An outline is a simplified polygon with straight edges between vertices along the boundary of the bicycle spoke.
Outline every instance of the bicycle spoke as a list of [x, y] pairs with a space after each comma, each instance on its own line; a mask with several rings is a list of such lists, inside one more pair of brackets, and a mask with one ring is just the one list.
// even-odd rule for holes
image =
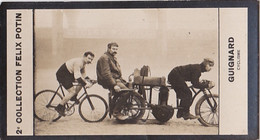
[[46, 103], [37, 103], [42, 106], [46, 106]]
[[204, 114], [203, 113], [211, 112], [211, 110], [207, 109], [209, 110], [200, 111], [200, 113]]
[[214, 113], [210, 111], [206, 112], [208, 113], [203, 113], [205, 114], [200, 116], [207, 122], [211, 124], [215, 124], [216, 119], [215, 118], [216, 113]]
[[201, 97], [197, 104], [196, 103], [196, 107], [195, 111], [197, 115], [200, 115], [199, 121], [204, 125], [207, 126], [217, 126], [218, 124], [218, 117], [219, 119], [218, 110], [218, 95], [207, 95], [202, 97]]
[[213, 123], [213, 124], [217, 124], [218, 123], [216, 117], [215, 116], [216, 114], [214, 112], [214, 115], [212, 119], [214, 120]]
[[210, 115], [210, 112], [208, 113], [201, 114], [202, 119], [203, 118]]
[[216, 113], [217, 118], [219, 118], [218, 111]]
[[215, 124], [219, 123], [217, 121], [216, 114], [214, 112], [214, 124]]
[[211, 113], [210, 112], [207, 116], [205, 115], [206, 116], [205, 120], [208, 122], [210, 118]]
[[201, 108], [204, 108], [211, 109], [211, 108], [208, 103], [203, 103], [201, 106]]
[[46, 109], [46, 106], [43, 106], [44, 104], [42, 106], [38, 107], [38, 110], [45, 109]]
[[[79, 107], [79, 112], [81, 117], [86, 121], [91, 122], [95, 122], [103, 120], [106, 115], [107, 111], [107, 106], [103, 98], [103, 101], [100, 97], [96, 95], [92, 95], [87, 98], [85, 98], [82, 102]], [[89, 101], [91, 101], [92, 105], [92, 108], [91, 106]]]
[[212, 124], [214, 124], [214, 114], [211, 115], [213, 116], [209, 118], [211, 118], [209, 122]]
[[[54, 109], [54, 107], [61, 101], [61, 97], [58, 95], [56, 95], [55, 91], [48, 90], [44, 90], [36, 94], [35, 100], [34, 102], [35, 108], [34, 113], [35, 111], [35, 117], [41, 120], [42, 121], [56, 120], [60, 118], [61, 117], [56, 115], [57, 113]], [[53, 99], [52, 100], [52, 101], [49, 100]]]
[[47, 103], [49, 102], [49, 97], [47, 96], [43, 96], [44, 98], [44, 102]]

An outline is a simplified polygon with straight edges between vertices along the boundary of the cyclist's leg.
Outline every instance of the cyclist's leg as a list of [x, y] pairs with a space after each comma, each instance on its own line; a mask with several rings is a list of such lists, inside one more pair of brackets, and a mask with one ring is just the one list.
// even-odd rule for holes
[[74, 86], [73, 88], [73, 83], [75, 79], [74, 78], [74, 74], [72, 74], [68, 71], [66, 66], [65, 63], [59, 68], [59, 69], [56, 74], [57, 79], [60, 84], [67, 90], [68, 90], [69, 94], [65, 96], [61, 102], [59, 103], [55, 109], [60, 115], [65, 116], [65, 106], [64, 106], [67, 101], [73, 96], [74, 96], [76, 92], [75, 91]]
[[[122, 92], [124, 93], [120, 93], [120, 96], [119, 94], [120, 98], [118, 100], [115, 104], [113, 111], [114, 115], [118, 116], [116, 117], [121, 117], [122, 119], [126, 119], [122, 116], [123, 115], [119, 113], [121, 110], [123, 105], [127, 100], [129, 97], [129, 92]], [[122, 84], [124, 83], [118, 80], [117, 81], [117, 85], [122, 89], [128, 89], [125, 84]]]
[[183, 108], [183, 113], [189, 113], [189, 111], [192, 101], [192, 94], [190, 90], [186, 84], [184, 87], [184, 85], [180, 88], [181, 92], [181, 96], [179, 98], [181, 99], [180, 106], [184, 107]]
[[78, 92], [79, 89], [77, 87], [79, 86], [73, 86], [73, 82], [75, 81], [74, 76], [75, 75], [68, 72], [64, 72], [62, 76], [63, 78], [60, 80], [59, 81], [65, 89], [69, 92], [63, 99], [60, 103], [62, 105], [63, 105], [68, 102], [71, 98], [71, 97], [75, 96]]
[[63, 99], [60, 103], [61, 105], [65, 105], [71, 98], [77, 94], [76, 88], [72, 86], [73, 87], [71, 87], [67, 89], [65, 89], [69, 92]]
[[185, 87], [184, 85], [178, 88], [180, 89], [176, 91], [180, 92], [179, 93], [179, 97], [177, 97], [181, 99], [180, 106], [184, 108], [180, 110], [178, 110], [177, 114], [177, 118], [183, 117], [185, 120], [190, 119], [197, 119], [198, 117], [191, 114], [190, 113], [190, 108], [192, 101], [192, 94], [190, 90], [187, 85]]
[[192, 99], [192, 94], [188, 87], [186, 86], [172, 86], [175, 91], [177, 95], [177, 98], [181, 99], [179, 107], [180, 107], [182, 108], [178, 109], [177, 116], [177, 118], [183, 117], [184, 114], [189, 114], [189, 110], [191, 105]]
[[77, 104], [79, 104], [79, 99], [78, 101], [77, 96], [79, 92], [82, 88], [82, 86], [75, 86], [75, 92], [76, 94], [69, 99], [72, 101], [73, 101]]
[[[121, 95], [117, 95], [121, 97], [117, 103], [116, 104], [114, 110], [118, 110], [118, 106], [119, 108], [127, 99], [128, 98], [127, 95], [128, 92], [124, 92], [124, 93], [119, 94]], [[128, 89], [124, 83], [123, 83], [119, 80], [117, 80], [116, 83], [121, 89]]]
[[[181, 99], [182, 95], [182, 94], [184, 94], [182, 91], [182, 90], [180, 86], [173, 85], [172, 83], [172, 88], [173, 88], [176, 94], [176, 98], [183, 100]], [[184, 108], [180, 105], [179, 103], [178, 107], [182, 107], [183, 108], [180, 108], [178, 109], [177, 114], [177, 118], [179, 118], [183, 116], [183, 109], [181, 109]]]
[[119, 80], [117, 80], [116, 83], [121, 89], [128, 89], [128, 87], [126, 87], [126, 85], [122, 82]]
[[82, 88], [82, 86], [75, 86], [75, 90], [77, 94]]
[[179, 118], [183, 116], [183, 114], [189, 112], [189, 109], [191, 104], [192, 98], [192, 94], [187, 85], [185, 81], [182, 77], [182, 76], [177, 73], [173, 73], [169, 79], [169, 83], [170, 82], [173, 89], [175, 90], [177, 98], [181, 99], [180, 106], [180, 107], [184, 108], [182, 109], [178, 109], [177, 116], [177, 118]]
[[72, 92], [73, 87], [74, 89], [72, 82], [71, 84], [65, 83], [61, 83], [64, 87], [65, 89], [69, 91], [69, 95], [68, 93], [65, 97], [64, 96], [60, 103], [56, 106], [55, 110], [62, 116], [65, 116], [65, 103], [67, 103], [67, 101], [75, 94], [70, 94], [70, 92]]

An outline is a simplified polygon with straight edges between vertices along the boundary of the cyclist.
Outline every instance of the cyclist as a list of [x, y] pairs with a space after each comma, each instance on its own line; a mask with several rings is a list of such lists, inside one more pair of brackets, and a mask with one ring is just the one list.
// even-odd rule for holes
[[[86, 65], [91, 63], [94, 58], [94, 54], [93, 53], [88, 51], [84, 53], [83, 57], [79, 58], [73, 58], [64, 63], [58, 70], [56, 73], [56, 76], [59, 83], [69, 92], [55, 108], [55, 109], [61, 116], [65, 116], [65, 106], [64, 106], [69, 100], [74, 101], [77, 105], [79, 102], [77, 98], [77, 94], [81, 89], [81, 87], [86, 85], [86, 78], [85, 80], [86, 72]], [[82, 86], [73, 86], [73, 83], [76, 81], [82, 85]]]
[[197, 119], [198, 117], [191, 114], [189, 110], [192, 102], [192, 94], [185, 81], [190, 81], [195, 88], [199, 88], [201, 89], [206, 88], [210, 88], [214, 87], [214, 83], [212, 82], [199, 82], [199, 79], [201, 75], [201, 73], [205, 72], [209, 72], [214, 65], [214, 60], [213, 60], [209, 58], [205, 58], [201, 64], [190, 64], [188, 65], [175, 67], [169, 74], [168, 76], [168, 80], [175, 91], [177, 95], [177, 98], [181, 99], [180, 106], [181, 107], [183, 107], [183, 109], [178, 109], [177, 115], [177, 119], [183, 117], [185, 120], [190, 119]]
[[[118, 93], [120, 90], [121, 89], [128, 89], [126, 85], [127, 83], [122, 77], [121, 69], [119, 64], [115, 56], [117, 53], [119, 45], [115, 42], [112, 42], [107, 45], [107, 52], [104, 53], [99, 59], [97, 63], [97, 71], [96, 69], [97, 74], [97, 78], [98, 84], [102, 85], [103, 88], [112, 90]], [[127, 117], [120, 113], [120, 108], [122, 105], [127, 99], [127, 93], [122, 93], [122, 98], [118, 101], [113, 110], [113, 115], [122, 120], [126, 119]]]

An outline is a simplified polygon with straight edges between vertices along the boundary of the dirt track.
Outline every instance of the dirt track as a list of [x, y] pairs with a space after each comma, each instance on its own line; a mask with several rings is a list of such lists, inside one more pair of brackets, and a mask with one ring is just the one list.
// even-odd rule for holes
[[188, 120], [186, 121], [182, 119], [176, 119], [175, 116], [169, 121], [164, 124], [159, 124], [157, 120], [155, 120], [150, 114], [150, 119], [145, 122], [140, 121], [136, 124], [121, 124], [117, 123], [115, 119], [111, 119], [107, 116], [102, 122], [96, 123], [92, 123], [84, 122], [80, 117], [76, 111], [72, 116], [62, 118], [56, 122], [51, 123], [47, 122], [41, 122], [35, 119], [35, 135], [147, 135], [158, 135], [156, 134], [165, 135], [182, 135], [180, 134], [211, 135], [218, 134], [218, 127], [207, 127], [203, 126], [196, 120]]

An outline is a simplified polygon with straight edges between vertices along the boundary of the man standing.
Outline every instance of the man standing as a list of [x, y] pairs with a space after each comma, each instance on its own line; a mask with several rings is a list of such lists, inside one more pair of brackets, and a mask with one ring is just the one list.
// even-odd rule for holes
[[[94, 58], [94, 54], [91, 52], [85, 52], [82, 58], [75, 58], [71, 59], [66, 62], [60, 67], [56, 73], [56, 76], [58, 81], [69, 93], [69, 94], [65, 96], [61, 102], [59, 103], [55, 109], [61, 116], [65, 116], [65, 106], [64, 106], [69, 100], [74, 101], [78, 104], [79, 102], [77, 98], [77, 93], [83, 88], [81, 87], [86, 85], [86, 79], [85, 81], [86, 73], [86, 65], [91, 63]], [[73, 83], [76, 81], [82, 85], [82, 86], [73, 86]]]
[[177, 95], [177, 98], [181, 99], [180, 106], [184, 109], [179, 109], [177, 113], [177, 118], [179, 118], [183, 117], [185, 120], [190, 119], [197, 119], [198, 117], [192, 115], [189, 111], [192, 101], [192, 94], [190, 90], [185, 82], [190, 81], [195, 88], [203, 89], [204, 88], [210, 88], [214, 87], [214, 83], [212, 82], [199, 82], [199, 79], [201, 75], [201, 73], [205, 72], [209, 72], [214, 65], [214, 60], [213, 60], [209, 58], [205, 58], [203, 62], [200, 64], [190, 64], [188, 65], [175, 67], [169, 74], [168, 76], [168, 80], [175, 91]]
[[[121, 69], [119, 64], [115, 56], [117, 54], [118, 48], [119, 47], [117, 43], [113, 42], [112, 42], [107, 45], [107, 52], [104, 53], [99, 59], [97, 63], [97, 71], [96, 69], [97, 74], [97, 78], [98, 84], [102, 85], [104, 87], [103, 88], [107, 89], [112, 90], [118, 93], [122, 89], [128, 89], [126, 86], [127, 83], [126, 82], [122, 77]], [[120, 108], [124, 102], [125, 102], [128, 97], [127, 98], [127, 93], [122, 93], [120, 100], [119, 100], [115, 106], [113, 111], [114, 115], [121, 119], [127, 118], [120, 113]]]

